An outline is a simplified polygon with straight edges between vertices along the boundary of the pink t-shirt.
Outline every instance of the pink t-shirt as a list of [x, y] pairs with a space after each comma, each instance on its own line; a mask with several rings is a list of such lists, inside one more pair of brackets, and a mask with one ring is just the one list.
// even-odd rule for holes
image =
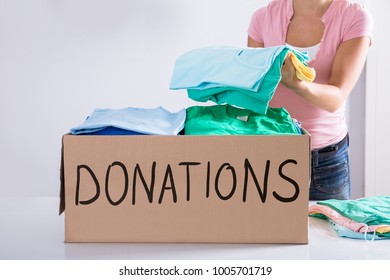
[[[330, 78], [332, 64], [337, 48], [342, 42], [356, 37], [367, 36], [371, 38], [373, 27], [373, 21], [371, 16], [361, 5], [344, 0], [334, 0], [323, 16], [322, 20], [325, 26], [324, 33], [316, 57], [309, 62], [309, 66], [314, 68], [316, 71], [315, 83], [327, 84]], [[270, 104], [271, 107], [283, 107], [288, 110], [292, 117], [302, 123], [302, 127], [306, 129], [311, 135], [312, 149], [318, 149], [338, 142], [346, 136], [348, 130], [345, 118], [345, 104], [339, 108], [336, 112], [331, 113], [321, 109], [311, 104], [279, 83], [279, 85]], [[293, 14], [293, 0], [273, 0], [267, 6], [259, 9], [253, 14], [248, 31], [248, 35], [253, 39], [264, 44], [265, 47], [268, 47], [286, 44], [286, 36], [290, 20]]]

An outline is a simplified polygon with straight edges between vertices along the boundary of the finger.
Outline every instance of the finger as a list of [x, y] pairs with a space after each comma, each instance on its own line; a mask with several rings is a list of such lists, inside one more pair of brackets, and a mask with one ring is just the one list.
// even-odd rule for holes
[[290, 53], [288, 52], [283, 62], [283, 65], [285, 65], [286, 61], [291, 61], [290, 57]]

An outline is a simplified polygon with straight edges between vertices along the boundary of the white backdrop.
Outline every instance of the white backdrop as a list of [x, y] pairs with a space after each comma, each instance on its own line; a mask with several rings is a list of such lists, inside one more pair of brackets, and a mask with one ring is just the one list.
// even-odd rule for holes
[[[172, 112], [194, 104], [183, 91], [170, 91], [168, 87], [175, 59], [185, 51], [198, 47], [214, 45], [246, 46], [246, 32], [251, 15], [258, 8], [266, 4], [268, 0], [56, 0], [0, 0], [0, 186], [0, 196], [58, 196], [61, 136], [72, 127], [81, 123], [94, 108], [153, 107], [162, 106]], [[364, 91], [364, 82], [358, 90]]]
[[390, 43], [390, 31], [388, 27], [389, 18], [388, 13], [390, 9], [390, 2], [383, 0], [372, 0], [370, 3], [370, 10], [375, 19], [374, 43], [371, 48], [367, 63], [367, 81], [366, 124], [367, 128], [366, 133], [366, 145], [365, 154], [366, 158], [365, 165], [365, 193], [370, 196], [379, 195], [390, 195], [389, 174], [389, 164], [390, 152], [388, 145], [390, 135], [389, 124], [389, 106], [390, 102], [389, 87], [389, 74], [388, 65], [390, 65], [390, 58], [388, 54], [388, 47]]
[[182, 53], [192, 48], [211, 45], [246, 45], [246, 31], [252, 11], [268, 2], [250, 0], [53, 0], [0, 0], [0, 134], [0, 196], [57, 196], [59, 189], [59, 173], [61, 136], [72, 127], [81, 123], [94, 108], [153, 107], [162, 106], [172, 112], [193, 104], [182, 91], [170, 91], [168, 87], [175, 60]]

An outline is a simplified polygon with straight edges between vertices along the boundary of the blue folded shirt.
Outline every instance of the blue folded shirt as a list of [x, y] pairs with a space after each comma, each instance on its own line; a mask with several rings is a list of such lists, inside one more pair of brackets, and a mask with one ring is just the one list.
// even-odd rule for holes
[[186, 116], [186, 110], [182, 108], [179, 112], [172, 113], [161, 107], [152, 109], [136, 108], [130, 108], [116, 109], [95, 109], [90, 116], [88, 116], [84, 123], [71, 129], [70, 132], [76, 135], [80, 134], [101, 135], [135, 135], [139, 134], [162, 135], [177, 135], [183, 129]]
[[181, 89], [187, 89], [188, 95], [192, 100], [203, 102], [210, 100], [218, 104], [230, 104], [249, 109], [257, 113], [265, 114], [269, 103], [281, 79], [281, 68], [288, 51], [292, 50], [300, 61], [305, 62], [309, 59], [306, 53], [300, 53], [285, 45], [265, 48], [238, 48], [226, 46], [218, 47], [208, 47], [195, 49], [185, 53], [176, 60], [175, 66], [170, 84], [170, 89], [176, 90]]

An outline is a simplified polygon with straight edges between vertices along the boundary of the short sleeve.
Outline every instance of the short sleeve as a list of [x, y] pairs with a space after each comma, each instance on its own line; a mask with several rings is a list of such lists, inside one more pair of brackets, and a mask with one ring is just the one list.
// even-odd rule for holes
[[365, 36], [369, 37], [371, 41], [373, 30], [373, 18], [371, 14], [365, 9], [361, 6], [356, 4], [354, 7], [354, 10], [347, 13], [348, 23], [345, 29], [343, 40], [344, 41], [355, 38]]
[[266, 9], [264, 8], [260, 8], [254, 12], [251, 18], [248, 30], [247, 31], [249, 36], [256, 41], [262, 43], [264, 42], [263, 37], [262, 26], [264, 26], [264, 21]]

